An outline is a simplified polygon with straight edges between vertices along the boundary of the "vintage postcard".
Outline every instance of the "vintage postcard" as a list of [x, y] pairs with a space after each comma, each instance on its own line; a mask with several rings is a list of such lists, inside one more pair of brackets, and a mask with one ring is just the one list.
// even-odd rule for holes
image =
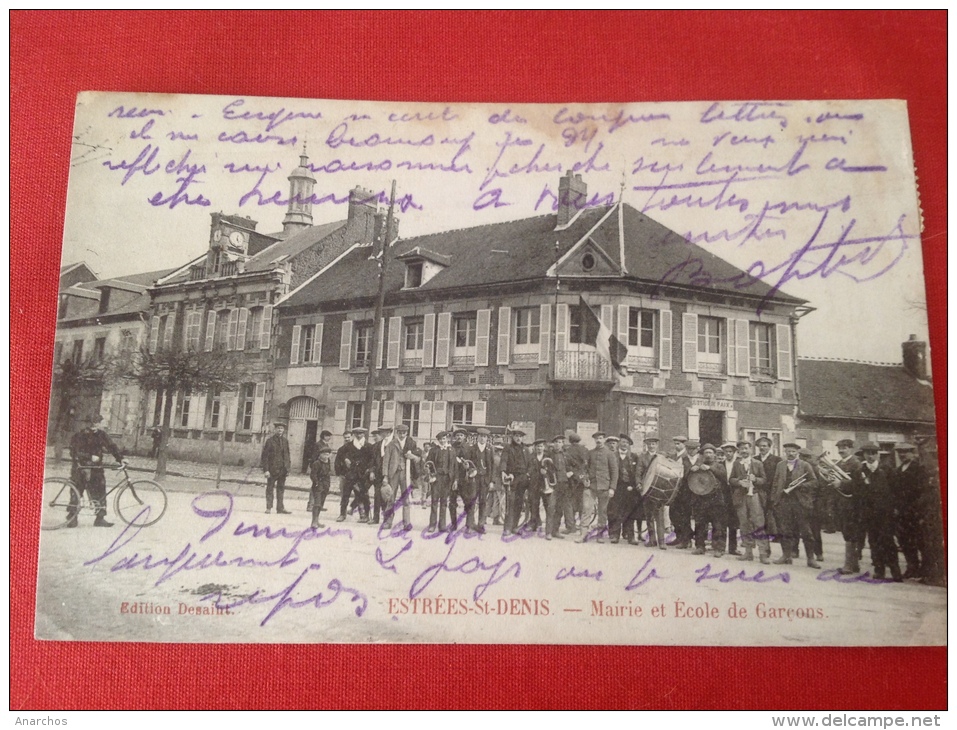
[[90, 92], [78, 97], [62, 259], [39, 556], [35, 636], [52, 640], [273, 643], [365, 642], [791, 646], [943, 645], [947, 639], [943, 531], [921, 251], [921, 214], [905, 103], [892, 100], [521, 105], [435, 104]]

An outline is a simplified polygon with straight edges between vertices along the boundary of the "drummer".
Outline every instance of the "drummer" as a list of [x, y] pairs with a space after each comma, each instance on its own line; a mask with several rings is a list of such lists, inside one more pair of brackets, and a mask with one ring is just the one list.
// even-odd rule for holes
[[[666, 501], [658, 498], [658, 492], [652, 493], [650, 482], [648, 485], [642, 484], [644, 513], [647, 525], [648, 534], [647, 547], [657, 547], [662, 550], [666, 550], [665, 541], [666, 532], [665, 528], [666, 524], [665, 511], [667, 505]], [[645, 451], [639, 455], [639, 469], [641, 473], [647, 476], [651, 465], [658, 455], [659, 439], [657, 435], [651, 434], [644, 439]]]
[[726, 515], [727, 509], [718, 478], [715, 474], [715, 446], [706, 443], [701, 449], [701, 453], [691, 468], [691, 473], [688, 478], [689, 488], [692, 493], [692, 505], [695, 528], [695, 548], [692, 554], [704, 556], [709, 523], [711, 527], [711, 545], [714, 557], [719, 558], [725, 554], [726, 540]]

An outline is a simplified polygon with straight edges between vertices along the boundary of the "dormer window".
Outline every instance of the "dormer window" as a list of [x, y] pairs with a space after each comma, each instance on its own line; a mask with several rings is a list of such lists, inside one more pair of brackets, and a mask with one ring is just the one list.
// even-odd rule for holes
[[402, 263], [406, 266], [404, 289], [418, 288], [426, 284], [435, 276], [451, 264], [451, 257], [420, 247], [416, 247], [395, 258]]
[[414, 263], [409, 263], [406, 269], [406, 275], [405, 288], [417, 288], [423, 284], [423, 262], [419, 261]]

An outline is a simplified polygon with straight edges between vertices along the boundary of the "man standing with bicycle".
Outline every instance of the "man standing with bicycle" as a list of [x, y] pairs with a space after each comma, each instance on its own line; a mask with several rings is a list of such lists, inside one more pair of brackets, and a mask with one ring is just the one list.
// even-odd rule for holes
[[[85, 427], [72, 437], [70, 447], [72, 462], [71, 477], [81, 496], [86, 489], [96, 509], [95, 527], [112, 527], [113, 523], [106, 521], [106, 489], [103, 460], [104, 451], [108, 452], [120, 463], [126, 463], [120, 450], [104, 431], [97, 426], [104, 418], [98, 413], [84, 418]], [[68, 510], [68, 518], [67, 527], [74, 528], [78, 526], [77, 513], [79, 506], [71, 497], [71, 504]]]

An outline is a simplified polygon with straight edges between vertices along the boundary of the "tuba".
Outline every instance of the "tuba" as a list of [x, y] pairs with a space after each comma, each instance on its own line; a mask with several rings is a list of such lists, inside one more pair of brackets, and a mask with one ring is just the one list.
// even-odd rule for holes
[[430, 460], [424, 462], [427, 479], [429, 483], [434, 483], [437, 478], [437, 471], [434, 462]]
[[545, 495], [553, 493], [557, 483], [557, 470], [553, 460], [548, 457], [544, 457], [541, 463], [545, 473], [545, 488], [543, 492]]

